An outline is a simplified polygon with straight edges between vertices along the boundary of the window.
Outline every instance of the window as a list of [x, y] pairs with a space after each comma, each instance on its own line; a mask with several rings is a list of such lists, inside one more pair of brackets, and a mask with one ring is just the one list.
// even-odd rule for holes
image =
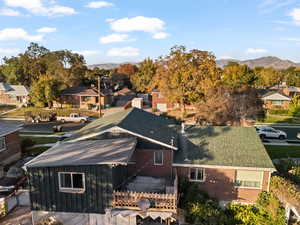
[[190, 173], [189, 175], [190, 181], [199, 182], [204, 182], [205, 180], [205, 172], [204, 168], [190, 168]]
[[261, 188], [262, 185], [263, 173], [262, 171], [236, 171], [236, 176], [235, 185], [236, 187], [247, 188]]
[[85, 178], [84, 173], [66, 172], [60, 172], [59, 175], [59, 187], [60, 191], [65, 192], [81, 192], [85, 190]]
[[0, 137], [0, 152], [6, 150], [6, 148], [5, 137]]
[[163, 152], [154, 152], [154, 165], [163, 165]]
[[280, 100], [272, 100], [272, 105], [279, 106], [281, 106], [282, 105], [282, 101]]

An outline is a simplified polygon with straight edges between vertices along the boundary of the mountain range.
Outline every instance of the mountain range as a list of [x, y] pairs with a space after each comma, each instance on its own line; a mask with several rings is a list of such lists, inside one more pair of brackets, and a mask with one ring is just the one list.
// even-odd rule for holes
[[247, 65], [251, 68], [260, 67], [272, 67], [276, 69], [286, 69], [290, 67], [300, 67], [300, 63], [296, 63], [292, 61], [288, 60], [284, 60], [277, 57], [272, 56], [268, 56], [266, 57], [262, 57], [254, 59], [246, 60], [225, 59], [221, 59], [216, 61], [217, 62], [217, 66], [222, 68], [226, 65], [231, 61], [237, 62], [238, 63], [242, 65]]
[[[277, 57], [272, 56], [268, 56], [266, 57], [262, 57], [254, 59], [246, 60], [226, 59], [224, 59], [216, 60], [217, 66], [222, 68], [226, 65], [231, 61], [237, 62], [238, 63], [242, 65], [247, 65], [251, 68], [260, 67], [272, 67], [276, 69], [286, 69], [290, 67], [300, 67], [300, 63], [296, 63], [292, 61], [288, 60], [284, 60]], [[123, 63], [106, 63], [89, 65], [88, 68], [92, 69], [97, 67], [101, 69], [108, 69], [106, 70], [114, 69], [118, 67], [123, 64], [129, 63], [135, 65], [139, 64], [135, 62], [125, 62]]]

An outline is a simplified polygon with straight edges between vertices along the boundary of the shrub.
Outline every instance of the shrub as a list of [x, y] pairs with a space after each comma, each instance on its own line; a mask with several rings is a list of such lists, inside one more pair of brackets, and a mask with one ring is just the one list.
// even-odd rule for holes
[[269, 115], [270, 114], [277, 115], [290, 115], [289, 110], [279, 109], [275, 109], [271, 110], [268, 110]]
[[47, 217], [45, 218], [44, 218], [37, 222], [36, 225], [64, 225], [54, 217]]
[[27, 137], [23, 139], [22, 138], [21, 145], [22, 151], [25, 152], [27, 148], [34, 146], [36, 143], [32, 138]]

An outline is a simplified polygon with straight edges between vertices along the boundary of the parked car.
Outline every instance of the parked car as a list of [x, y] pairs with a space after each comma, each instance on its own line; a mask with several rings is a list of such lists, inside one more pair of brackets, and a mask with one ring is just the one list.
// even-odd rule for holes
[[77, 113], [74, 113], [70, 114], [70, 115], [66, 117], [58, 116], [56, 118], [57, 121], [61, 121], [62, 123], [67, 122], [79, 122], [84, 123], [88, 121], [89, 119], [89, 117], [87, 116], [81, 116]]
[[260, 127], [256, 127], [257, 133], [259, 134], [260, 138], [264, 139], [265, 138], [278, 138], [282, 140], [287, 138], [287, 134], [283, 131], [274, 129], [275, 128], [262, 126]]

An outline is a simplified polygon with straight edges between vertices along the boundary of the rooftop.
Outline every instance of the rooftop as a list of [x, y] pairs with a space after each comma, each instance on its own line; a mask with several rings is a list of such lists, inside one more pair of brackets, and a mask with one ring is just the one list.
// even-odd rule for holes
[[66, 166], [70, 165], [74, 166], [79, 165], [96, 165], [119, 164], [126, 165], [129, 161], [134, 150], [136, 145], [136, 138], [124, 138], [122, 139], [115, 139], [97, 140], [81, 141], [74, 143], [70, 143], [64, 142], [57, 145], [51, 148], [26, 164], [27, 167], [47, 167]]
[[175, 152], [174, 161], [175, 164], [201, 165], [218, 166], [238, 167], [265, 168], [274, 169], [274, 166], [265, 149], [259, 137], [258, 136], [254, 127], [240, 127], [218, 126], [205, 127], [193, 126], [186, 129], [185, 137], [182, 137], [180, 143], [181, 147], [180, 151]]
[[3, 136], [7, 135], [16, 131], [20, 130], [22, 128], [19, 126], [7, 124], [1, 124], [0, 127], [0, 137]]
[[141, 138], [147, 139], [149, 141], [157, 144], [161, 144], [172, 148], [176, 148], [177, 144], [176, 142], [177, 136], [176, 130], [172, 128], [173, 121], [169, 119], [150, 113], [140, 109], [135, 108], [131, 108], [126, 110], [109, 115], [96, 120], [74, 133], [67, 141], [72, 141], [85, 139], [96, 136], [109, 129], [115, 127], [119, 128]]
[[[98, 96], [98, 90], [96, 88], [83, 86], [74, 86], [76, 87], [72, 87], [62, 90], [61, 94], [64, 95], [70, 95], [87, 96]], [[112, 93], [108, 90], [104, 90], [101, 92], [101, 96], [103, 96], [111, 94]]]
[[28, 89], [25, 86], [21, 85], [11, 85], [6, 83], [0, 82], [0, 90], [6, 92], [8, 94], [16, 96], [27, 96], [29, 93]]
[[264, 95], [262, 97], [263, 100], [283, 100], [287, 101], [291, 100], [291, 98], [280, 92], [276, 91], [272, 91], [268, 93], [267, 93]]

